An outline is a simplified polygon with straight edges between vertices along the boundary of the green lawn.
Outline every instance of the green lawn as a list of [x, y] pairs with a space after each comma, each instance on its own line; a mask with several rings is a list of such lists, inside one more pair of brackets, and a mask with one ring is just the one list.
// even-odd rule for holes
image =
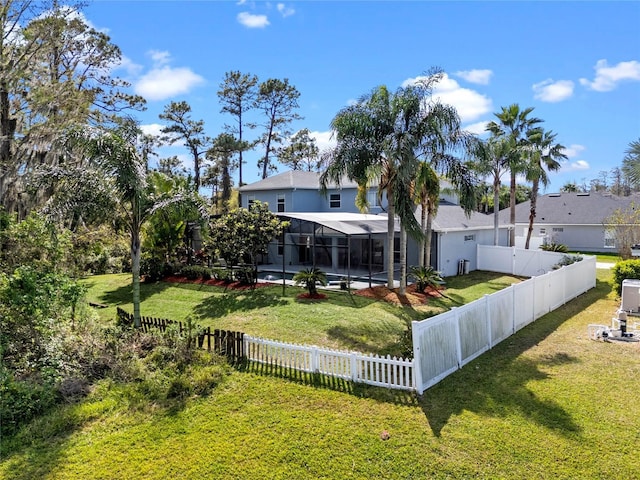
[[[329, 292], [327, 301], [302, 301], [295, 297], [304, 290], [288, 286], [283, 297], [282, 286], [272, 286], [253, 290], [237, 291], [212, 286], [158, 282], [141, 285], [142, 315], [182, 321], [191, 315], [199, 325], [239, 331], [255, 336], [277, 340], [373, 353], [399, 355], [401, 347], [398, 342], [412, 320], [420, 320], [438, 313], [453, 306], [471, 301], [520, 281], [517, 277], [487, 272], [473, 272], [469, 275], [447, 278], [446, 298], [436, 299], [425, 307], [399, 307], [338, 291]], [[96, 310], [105, 321], [114, 319], [116, 304], [132, 313], [130, 275], [121, 274], [92, 277], [86, 281], [89, 287], [88, 301], [110, 305], [109, 308]]]
[[[441, 479], [450, 478], [531, 479], [639, 479], [640, 416], [636, 413], [640, 400], [640, 343], [603, 343], [587, 339], [588, 323], [608, 323], [619, 302], [611, 293], [610, 270], [598, 270], [597, 287], [530, 325], [419, 396], [256, 367], [234, 372], [210, 395], [167, 408], [151, 404], [146, 408], [132, 407], [121, 387], [104, 383], [80, 404], [61, 407], [58, 411], [26, 428], [14, 439], [2, 439], [0, 477], [10, 479], [242, 479]], [[386, 430], [391, 437], [384, 442], [379, 435]], [[145, 303], [158, 296], [158, 292], [147, 296]], [[94, 298], [103, 297], [93, 288]], [[375, 310], [361, 310], [368, 316]]]

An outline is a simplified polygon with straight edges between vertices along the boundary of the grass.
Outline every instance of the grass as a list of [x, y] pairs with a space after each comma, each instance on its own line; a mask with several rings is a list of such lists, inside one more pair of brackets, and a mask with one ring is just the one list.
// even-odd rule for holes
[[[142, 314], [146, 316], [167, 318], [180, 321], [192, 316], [198, 324], [215, 328], [241, 331], [250, 335], [277, 340], [373, 353], [402, 355], [402, 346], [398, 343], [411, 321], [427, 318], [459, 304], [476, 299], [519, 281], [517, 277], [487, 272], [473, 272], [469, 275], [448, 278], [446, 293], [449, 298], [436, 299], [425, 307], [401, 307], [338, 291], [329, 291], [327, 301], [302, 301], [295, 297], [306, 290], [288, 286], [283, 297], [281, 285], [240, 291], [205, 285], [168, 283], [141, 284]], [[98, 311], [105, 321], [114, 319], [116, 305], [132, 312], [130, 278], [127, 274], [95, 276], [87, 280], [89, 301], [112, 306]]]
[[[103, 382], [85, 402], [65, 406], [26, 428], [12, 439], [2, 439], [0, 477], [10, 479], [185, 479], [443, 479], [447, 478], [536, 479], [550, 478], [569, 479], [639, 478], [640, 417], [636, 414], [640, 399], [640, 343], [598, 343], [587, 338], [587, 323], [608, 323], [619, 302], [611, 292], [611, 272], [598, 269], [597, 286], [570, 303], [536, 321], [430, 389], [422, 396], [256, 367], [234, 372], [211, 395], [170, 407], [131, 408], [124, 387]], [[381, 440], [382, 431], [388, 431], [390, 439]]]

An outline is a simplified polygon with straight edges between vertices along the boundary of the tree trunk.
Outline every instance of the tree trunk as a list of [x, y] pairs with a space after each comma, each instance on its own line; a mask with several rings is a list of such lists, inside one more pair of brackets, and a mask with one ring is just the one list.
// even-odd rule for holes
[[387, 236], [387, 285], [389, 289], [394, 289], [394, 251], [395, 229], [395, 209], [392, 197], [388, 191], [387, 193], [388, 203]]
[[431, 208], [427, 208], [427, 213], [425, 235], [424, 266], [428, 268], [431, 266], [431, 253], [432, 233], [433, 211]]
[[510, 189], [510, 220], [511, 228], [509, 232], [509, 246], [515, 246], [515, 229], [516, 213], [515, 209], [516, 205], [516, 172], [511, 170]]
[[493, 185], [494, 203], [494, 246], [499, 246], [499, 214], [500, 210], [499, 205], [500, 182], [499, 177], [495, 176]]
[[530, 239], [532, 235], [533, 229], [534, 220], [536, 215], [537, 199], [537, 195], [539, 187], [539, 182], [535, 179], [532, 183], [531, 197], [530, 204], [529, 224], [528, 229], [525, 246], [525, 249], [529, 249], [530, 243]]
[[419, 251], [418, 265], [421, 267], [426, 265], [425, 260], [427, 256], [426, 250], [427, 236], [426, 224], [427, 212], [427, 202], [422, 200], [421, 205], [421, 227], [424, 237], [420, 240], [418, 253]]
[[273, 132], [273, 122], [269, 129], [267, 138], [265, 155], [263, 159], [262, 179], [266, 179], [268, 175], [269, 158], [271, 141]]
[[11, 144], [14, 135], [16, 122], [13, 119], [9, 118], [10, 112], [10, 103], [8, 90], [4, 82], [0, 86], [0, 165], [8, 165], [11, 149]]
[[200, 174], [200, 168], [201, 170], [200, 162], [200, 158], [199, 153], [195, 147], [191, 147], [194, 163], [194, 180], [195, 192], [199, 194], [199, 189], [201, 185]]
[[133, 304], [134, 326], [136, 328], [141, 328], [140, 299], [140, 269], [141, 247], [139, 227], [138, 229], [137, 226], [132, 226], [131, 233], [131, 249], [132, 271], [132, 282]]
[[400, 276], [399, 295], [406, 295], [407, 279], [407, 233], [405, 228], [401, 225], [400, 238]]

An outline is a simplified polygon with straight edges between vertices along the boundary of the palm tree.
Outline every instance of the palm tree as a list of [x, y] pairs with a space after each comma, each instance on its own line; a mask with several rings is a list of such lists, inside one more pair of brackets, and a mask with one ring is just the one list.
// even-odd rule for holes
[[325, 286], [327, 283], [326, 273], [315, 267], [307, 269], [303, 269], [295, 274], [292, 279], [295, 283], [295, 285], [304, 285], [307, 289], [311, 297], [317, 295], [317, 284]]
[[[172, 192], [167, 195], [158, 195], [150, 188], [146, 163], [143, 157], [136, 147], [136, 141], [140, 132], [137, 126], [130, 124], [125, 124], [113, 130], [107, 131], [76, 130], [70, 133], [65, 140], [69, 153], [78, 149], [88, 162], [85, 168], [85, 173], [105, 181], [109, 188], [93, 193], [110, 195], [111, 204], [123, 217], [130, 236], [130, 247], [132, 270], [132, 283], [134, 318], [134, 327], [140, 327], [140, 279], [141, 233], [145, 223], [155, 211], [177, 203], [190, 203], [198, 207], [199, 212], [203, 214], [204, 208], [190, 192]], [[73, 207], [70, 201], [66, 207]], [[83, 188], [81, 182], [77, 188]]]
[[[415, 202], [416, 176], [422, 160], [427, 162], [435, 171], [442, 171], [458, 179], [458, 174], [465, 171], [458, 159], [448, 153], [448, 149], [459, 144], [463, 137], [460, 131], [460, 120], [454, 108], [431, 101], [432, 88], [443, 76], [442, 71], [435, 69], [417, 83], [399, 89], [392, 95], [384, 85], [361, 98], [359, 102], [340, 111], [333, 120], [331, 125], [337, 139], [337, 145], [327, 158], [329, 164], [321, 177], [321, 184], [325, 190], [329, 182], [339, 184], [343, 175], [359, 184], [356, 204], [361, 211], [368, 211], [366, 193], [371, 182], [378, 181], [379, 192], [385, 192], [387, 199], [388, 228], [387, 233], [387, 283], [391, 289], [394, 281], [394, 261], [395, 215], [400, 219], [400, 293], [404, 294], [406, 286], [406, 245], [407, 233], [419, 241], [425, 236], [415, 217]], [[430, 195], [421, 185], [418, 189]]]
[[557, 171], [561, 165], [558, 160], [569, 158], [564, 154], [565, 146], [555, 142], [557, 135], [551, 131], [546, 131], [540, 127], [527, 132], [527, 140], [529, 143], [529, 158], [526, 167], [526, 177], [532, 184], [530, 204], [529, 225], [525, 245], [525, 249], [529, 249], [530, 240], [533, 230], [533, 225], [536, 214], [537, 199], [540, 183], [546, 186], [549, 182], [548, 181], [547, 171]]
[[474, 160], [473, 167], [480, 175], [486, 175], [491, 177], [494, 208], [493, 212], [494, 218], [494, 245], [499, 245], [499, 222], [501, 177], [509, 168], [509, 162], [510, 144], [508, 140], [500, 137], [492, 136], [487, 141], [478, 140], [473, 151]]
[[329, 183], [340, 184], [344, 175], [358, 184], [356, 206], [362, 211], [368, 211], [367, 194], [369, 185], [377, 179], [380, 192], [385, 191], [387, 199], [388, 232], [387, 237], [387, 282], [390, 289], [394, 286], [394, 259], [395, 217], [397, 212], [401, 223], [410, 233], [419, 235], [420, 228], [413, 214], [413, 206], [409, 192], [409, 183], [419, 164], [413, 152], [417, 135], [415, 124], [420, 105], [418, 90], [412, 87], [401, 89], [395, 94], [391, 94], [386, 87], [382, 86], [361, 98], [357, 103], [342, 110], [332, 119], [331, 126], [337, 140], [337, 145], [329, 154], [327, 167], [321, 176], [321, 187], [325, 192]]
[[622, 170], [632, 187], [637, 191], [640, 187], [640, 139], [630, 142], [628, 149], [625, 152], [625, 156], [623, 160]]
[[[505, 138], [510, 142], [509, 169], [510, 171], [510, 224], [515, 225], [516, 186], [517, 182], [517, 175], [523, 172], [524, 167], [523, 156], [523, 148], [526, 143], [526, 136], [527, 132], [543, 121], [537, 117], [530, 118], [529, 115], [535, 108], [531, 107], [521, 110], [518, 104], [513, 104], [507, 107], [501, 107], [501, 112], [494, 114], [498, 121], [493, 121], [488, 124], [487, 128], [493, 135]], [[510, 245], [515, 245], [515, 229], [510, 230]]]

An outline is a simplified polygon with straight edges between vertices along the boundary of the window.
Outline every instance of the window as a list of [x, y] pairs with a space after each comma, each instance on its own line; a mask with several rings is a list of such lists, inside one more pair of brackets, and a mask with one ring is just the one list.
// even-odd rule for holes
[[562, 233], [564, 231], [563, 227], [554, 227], [552, 230], [553, 232], [558, 233]]
[[283, 194], [278, 194], [277, 199], [277, 212], [285, 212], [285, 195]]
[[465, 235], [464, 237], [464, 241], [474, 241], [475, 239], [475, 234], [470, 234], [472, 235]]
[[247, 207], [250, 208], [252, 204], [256, 201], [255, 196], [256, 195], [248, 195], [247, 198], [248, 204], [247, 202]]
[[540, 235], [545, 235], [546, 233], [546, 228], [540, 228], [539, 231]]
[[341, 206], [341, 198], [340, 194], [330, 194], [330, 208], [340, 208]]
[[282, 256], [284, 253], [284, 236], [282, 235], [278, 235], [277, 242], [277, 254], [278, 256]]
[[614, 232], [609, 230], [605, 230], [604, 235], [604, 247], [607, 248], [614, 248], [616, 247], [615, 242]]
[[367, 196], [367, 203], [368, 201], [370, 207], [379, 207], [380, 205], [377, 191], [368, 191]]

